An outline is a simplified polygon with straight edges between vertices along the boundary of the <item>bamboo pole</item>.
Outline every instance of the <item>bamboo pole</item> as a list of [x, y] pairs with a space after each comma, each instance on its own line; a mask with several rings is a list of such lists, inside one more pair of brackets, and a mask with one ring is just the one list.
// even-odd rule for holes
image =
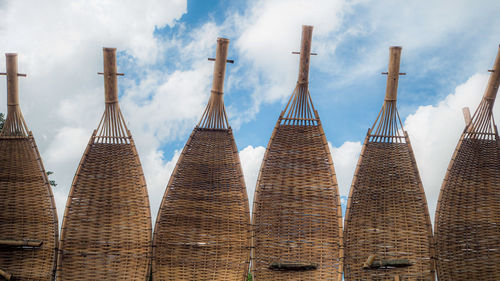
[[117, 103], [118, 101], [117, 75], [121, 75], [117, 73], [116, 58], [116, 48], [103, 48], [104, 79], [105, 89], [105, 103]]
[[217, 46], [215, 62], [214, 67], [213, 82], [212, 91], [216, 93], [223, 94], [224, 80], [226, 67], [228, 47], [229, 43], [229, 39], [223, 38], [217, 38]]
[[387, 84], [385, 101], [393, 101], [397, 100], [397, 93], [398, 83], [400, 72], [399, 74], [400, 66], [400, 59], [402, 48], [403, 47], [397, 46], [390, 47], [389, 68], [387, 74]]
[[6, 53], [7, 81], [7, 97], [8, 111], [8, 115], [13, 114], [12, 112], [16, 110], [19, 105], [19, 100], [18, 77], [18, 62], [16, 53]]
[[302, 28], [302, 36], [301, 43], [300, 58], [299, 71], [298, 82], [299, 84], [308, 83], [309, 69], [311, 51], [311, 47], [312, 37], [313, 26], [303, 25]]
[[487, 88], [485, 92], [484, 97], [485, 99], [489, 99], [494, 101], [496, 97], [500, 83], [500, 44], [499, 47], [495, 62], [492, 70], [489, 70], [493, 73], [490, 76]]

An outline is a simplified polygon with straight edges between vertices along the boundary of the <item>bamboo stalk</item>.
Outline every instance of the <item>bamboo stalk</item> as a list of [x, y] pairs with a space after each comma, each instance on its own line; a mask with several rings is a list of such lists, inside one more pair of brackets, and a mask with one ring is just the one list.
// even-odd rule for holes
[[403, 47], [397, 46], [390, 47], [389, 67], [387, 77], [387, 82], [386, 95], [385, 100], [390, 101], [397, 100], [397, 90], [399, 77], [400, 63], [400, 59], [402, 48]]
[[104, 73], [105, 95], [105, 103], [117, 103], [118, 101], [117, 73], [116, 58], [116, 48], [103, 48], [103, 60], [104, 70], [103, 75]]
[[7, 53], [6, 56], [7, 78], [7, 95], [8, 113], [15, 109], [19, 104], [18, 81], [18, 62], [16, 53]]
[[494, 65], [492, 71], [491, 69], [492, 74], [490, 76], [487, 88], [484, 95], [484, 98], [488, 99], [492, 99], [494, 101], [496, 97], [500, 83], [500, 45], [499, 47]]
[[302, 37], [301, 42], [300, 59], [299, 72], [298, 83], [302, 84], [303, 83], [308, 83], [309, 69], [311, 51], [311, 47], [312, 37], [313, 26], [303, 25], [302, 28]]
[[228, 47], [229, 43], [229, 39], [223, 38], [217, 38], [217, 46], [215, 62], [214, 66], [213, 81], [212, 91], [222, 94], [223, 93], [224, 81], [226, 67]]
[[29, 239], [31, 240], [11, 240], [4, 239], [0, 240], [0, 246], [15, 246], [22, 247], [20, 246], [35, 247], [40, 247], [43, 243], [43, 241], [39, 240]]

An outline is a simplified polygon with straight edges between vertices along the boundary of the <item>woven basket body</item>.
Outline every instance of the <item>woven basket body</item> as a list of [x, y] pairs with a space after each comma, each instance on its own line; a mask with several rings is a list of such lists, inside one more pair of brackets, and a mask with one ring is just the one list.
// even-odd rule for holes
[[[340, 207], [334, 170], [328, 146], [321, 125], [277, 125], [268, 146], [262, 167], [255, 195], [253, 229], [254, 235], [253, 276], [257, 280], [339, 280], [342, 271], [340, 262], [341, 224]], [[318, 266], [313, 270], [278, 270], [270, 268], [273, 263], [300, 263]]]
[[400, 47], [391, 47], [391, 52], [386, 97], [383, 107], [372, 128], [368, 131], [355, 172], [348, 201], [344, 229], [344, 276], [345, 280], [435, 280], [432, 242], [432, 232], [425, 195], [408, 135], [404, 130], [396, 107], [397, 85], [399, 75]]
[[0, 240], [43, 240], [41, 247], [28, 248], [24, 247], [12, 247], [0, 245], [0, 269], [12, 274], [12, 280], [52, 280], [55, 268], [57, 238], [58, 234], [57, 217], [53, 198], [34, 139], [31, 135], [27, 137], [16, 137], [0, 136]]
[[249, 227], [248, 202], [237, 150], [231, 130], [215, 130], [195, 128], [185, 147], [170, 181], [156, 225], [154, 251], [153, 275], [155, 280], [245, 280], [245, 275], [248, 270], [249, 246]]
[[493, 117], [493, 107], [500, 81], [500, 48], [497, 57], [484, 97], [470, 122], [466, 126], [450, 162], [441, 190], [436, 212], [435, 227], [438, 280], [500, 280], [500, 139]]
[[246, 280], [249, 266], [250, 246], [250, 222], [248, 200], [237, 148], [225, 112], [222, 90], [229, 40], [219, 37], [214, 70], [214, 82], [209, 102], [199, 124], [193, 131], [179, 159], [170, 179], [161, 205], [156, 223], [153, 246], [153, 280], [168, 280], [172, 281], [189, 280]]
[[[354, 179], [348, 205], [345, 226], [345, 251], [344, 272], [346, 280], [393, 280], [398, 274], [402, 280], [434, 280], [433, 273], [431, 249], [432, 236], [426, 201], [409, 141], [404, 143], [365, 142]], [[380, 260], [408, 259], [413, 265], [403, 268], [377, 269], [363, 269], [363, 265], [370, 255], [376, 255]]]
[[[58, 231], [57, 215], [53, 195], [34, 138], [27, 128], [18, 104], [9, 103], [7, 118], [0, 136], [0, 270], [12, 275], [10, 280], [53, 280], [56, 262]], [[9, 87], [12, 79], [17, 79], [17, 59], [15, 55], [8, 54], [7, 61]], [[7, 244], [14, 242], [22, 244], [29, 241], [42, 245], [33, 247], [20, 245], [16, 246]], [[15, 89], [9, 88], [9, 95], [17, 95], [17, 80]], [[15, 72], [10, 71], [13, 62], [15, 65]]]
[[436, 243], [438, 276], [440, 280], [500, 280], [500, 252], [495, 250], [500, 244], [500, 146], [498, 140], [485, 140], [463, 137], [458, 146], [449, 171], [444, 183], [436, 216]]
[[57, 272], [57, 280], [145, 280], [149, 272], [151, 241], [151, 219], [146, 185], [138, 155], [132, 137], [127, 129], [117, 102], [108, 102], [101, 123], [90, 139], [75, 176], [66, 207], [62, 230]]

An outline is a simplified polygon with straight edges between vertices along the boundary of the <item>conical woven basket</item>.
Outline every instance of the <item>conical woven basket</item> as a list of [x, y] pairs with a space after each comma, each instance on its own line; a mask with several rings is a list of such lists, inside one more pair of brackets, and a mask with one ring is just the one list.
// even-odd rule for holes
[[301, 59], [298, 83], [287, 106], [278, 119], [267, 148], [258, 178], [253, 208], [253, 242], [252, 271], [254, 279], [258, 281], [265, 280], [273, 281], [290, 280], [341, 280], [342, 266], [342, 218], [336, 178], [331, 155], [317, 111], [314, 109], [308, 89], [308, 77], [312, 32], [312, 26], [303, 26], [302, 36]]
[[200, 122], [193, 131], [185, 146], [169, 181], [159, 212], [155, 228], [153, 258], [153, 280], [246, 280], [249, 265], [250, 245], [250, 224], [248, 200], [237, 148], [234, 140], [232, 131], [228, 124], [223, 101], [223, 84], [229, 39], [219, 38], [215, 63], [213, 87], [209, 102]]
[[396, 107], [396, 103], [401, 47], [391, 47], [386, 96], [382, 109], [373, 126], [366, 136], [351, 187], [346, 214], [344, 238], [345, 245], [344, 276], [346, 280], [434, 280], [434, 271], [432, 241], [432, 232], [426, 199], [408, 135], [404, 130]]
[[57, 280], [145, 280], [149, 272], [151, 244], [151, 218], [146, 185], [138, 155], [130, 132], [127, 128], [119, 107], [116, 80], [116, 49], [104, 48], [104, 67], [106, 102], [105, 112], [98, 127], [91, 137], [76, 173], [66, 206], [62, 229], [57, 272]]
[[437, 269], [439, 280], [500, 280], [500, 138], [493, 117], [492, 111], [500, 80], [500, 47], [497, 56], [487, 88], [483, 98], [472, 119], [468, 121], [451, 160], [442, 186], [435, 217], [435, 231], [437, 262]]
[[18, 77], [23, 75], [17, 73], [17, 54], [6, 54], [7, 62], [8, 114], [3, 129], [0, 133], [0, 279], [13, 280], [53, 280], [55, 271], [58, 239], [58, 222], [53, 195], [39, 152], [32, 134], [28, 129], [23, 117], [19, 106], [18, 89]]

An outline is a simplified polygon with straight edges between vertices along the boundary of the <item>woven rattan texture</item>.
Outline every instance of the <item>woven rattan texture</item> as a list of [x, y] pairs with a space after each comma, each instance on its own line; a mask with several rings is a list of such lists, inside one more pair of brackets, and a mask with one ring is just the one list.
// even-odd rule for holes
[[[252, 262], [254, 280], [282, 281], [287, 280], [341, 280], [341, 239], [342, 231], [340, 207], [336, 179], [328, 148], [321, 125], [283, 125], [278, 123], [267, 149], [257, 185], [253, 211], [253, 244], [254, 250]], [[318, 269], [301, 271], [296, 270], [288, 271], [273, 270], [269, 268], [272, 263], [298, 263], [316, 265]]]
[[155, 229], [153, 257], [153, 280], [169, 280], [173, 281], [188, 280], [245, 280], [248, 271], [250, 250], [250, 224], [248, 200], [238, 154], [231, 130], [204, 129], [196, 127], [191, 135], [178, 161], [167, 188], [160, 210]]
[[[393, 281], [397, 275], [402, 280], [434, 280], [432, 253], [432, 235], [425, 195], [421, 186], [420, 179], [410, 145], [407, 138], [406, 143], [386, 142], [365, 142], [352, 186], [346, 215], [344, 239], [345, 243], [345, 251], [344, 270], [345, 280], [382, 280]], [[376, 255], [376, 260], [408, 259], [413, 265], [403, 268], [379, 269], [363, 269], [363, 265], [370, 255]]]
[[95, 143], [95, 134], [91, 139], [76, 174], [67, 204], [62, 231], [58, 267], [58, 280], [145, 280], [148, 272], [151, 244], [151, 226], [149, 204], [146, 187], [139, 159], [133, 143]]
[[0, 137], [0, 240], [43, 240], [41, 247], [30, 248], [26, 247], [7, 247], [0, 245], [0, 269], [13, 275], [11, 280], [52, 280], [55, 271], [56, 249], [58, 237], [57, 215], [55, 210], [54, 199], [43, 168], [34, 139], [30, 137]]
[[465, 138], [459, 143], [443, 186], [437, 211], [436, 220], [436, 243], [438, 276], [440, 280], [500, 280], [500, 143], [496, 140]]

